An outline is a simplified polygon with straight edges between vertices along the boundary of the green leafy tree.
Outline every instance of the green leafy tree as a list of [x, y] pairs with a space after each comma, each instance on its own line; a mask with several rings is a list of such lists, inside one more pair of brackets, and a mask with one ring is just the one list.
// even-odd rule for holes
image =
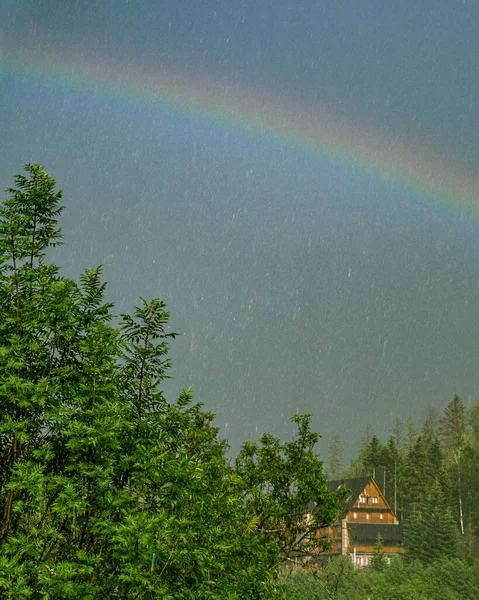
[[55, 181], [39, 165], [26, 165], [27, 177], [20, 175], [15, 178], [17, 188], [9, 188], [10, 196], [0, 209], [0, 399], [2, 406], [0, 421], [0, 466], [1, 478], [0, 501], [3, 518], [0, 540], [0, 587], [14, 598], [32, 597], [44, 591], [54, 597], [71, 597], [78, 591], [87, 596], [87, 588], [98, 558], [87, 542], [89, 529], [94, 522], [93, 513], [98, 513], [105, 505], [112, 464], [111, 446], [115, 447], [121, 424], [118, 405], [114, 400], [111, 382], [115, 379], [118, 337], [108, 324], [110, 306], [104, 302], [99, 269], [84, 272], [80, 284], [61, 278], [56, 267], [45, 262], [45, 250], [60, 243], [61, 233], [56, 221], [63, 208], [58, 204], [62, 193], [54, 191]]
[[[339, 499], [342, 493], [329, 493], [327, 485], [327, 480], [323, 473], [323, 465], [314, 448], [320, 436], [310, 429], [310, 415], [297, 415], [293, 419], [297, 426], [297, 435], [293, 441], [282, 444], [279, 439], [269, 434], [264, 434], [258, 444], [248, 441], [244, 444], [236, 461], [236, 472], [243, 482], [246, 511], [251, 521], [280, 561], [294, 560], [300, 557], [315, 556], [327, 546], [328, 541], [317, 537], [317, 531], [335, 520], [340, 511]], [[304, 518], [306, 514], [310, 515], [309, 519]]]
[[290, 570], [287, 575], [283, 577], [286, 589], [286, 598], [294, 598], [298, 600], [321, 600], [325, 597], [323, 588], [316, 578], [312, 573], [300, 568]]
[[[0, 209], [0, 502], [0, 599], [76, 599], [117, 598], [143, 600], [156, 598], [201, 599], [274, 598], [282, 591], [276, 578], [283, 561], [303, 533], [306, 498], [317, 501], [315, 523], [329, 524], [339, 509], [337, 497], [328, 492], [319, 460], [312, 449], [318, 436], [310, 431], [308, 417], [296, 417], [299, 430], [298, 439], [284, 446], [266, 435], [260, 450], [248, 449], [248, 465], [240, 458], [237, 467], [231, 466], [226, 456], [227, 446], [212, 425], [213, 415], [192, 403], [191, 390], [186, 388], [174, 402], [167, 402], [160, 388], [169, 370], [168, 344], [177, 335], [169, 330], [169, 314], [160, 300], [141, 301], [133, 315], [122, 315], [118, 328], [111, 325], [111, 304], [106, 303], [100, 268], [86, 270], [78, 283], [62, 277], [57, 266], [46, 263], [46, 251], [62, 242], [59, 224], [61, 192], [55, 191], [55, 181], [38, 165], [25, 165], [27, 176], [19, 175]], [[274, 471], [284, 467], [286, 478]]]
[[286, 598], [298, 598], [298, 600], [337, 600], [344, 598], [351, 600], [364, 600], [364, 589], [363, 582], [358, 577], [358, 573], [348, 556], [337, 556], [329, 559], [327, 563], [319, 569], [292, 569], [284, 579], [287, 589]]

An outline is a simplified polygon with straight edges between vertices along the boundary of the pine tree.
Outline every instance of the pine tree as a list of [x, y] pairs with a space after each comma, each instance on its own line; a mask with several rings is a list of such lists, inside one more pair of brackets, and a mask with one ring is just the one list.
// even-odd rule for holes
[[385, 450], [379, 439], [377, 435], [373, 435], [366, 449], [364, 460], [365, 464], [373, 478], [376, 478], [376, 471], [379, 466], [383, 466], [385, 462]]
[[402, 480], [403, 464], [404, 460], [394, 435], [390, 435], [384, 451], [384, 462], [390, 484], [388, 487], [386, 496], [390, 505], [392, 506], [396, 514], [398, 514], [402, 507], [402, 497], [403, 493], [402, 486]]
[[373, 571], [380, 572], [384, 571], [389, 565], [388, 560], [383, 551], [383, 538], [379, 532], [377, 535], [373, 553], [369, 564], [369, 568]]
[[[463, 508], [465, 528], [462, 549], [463, 553], [469, 557], [479, 558], [479, 508], [477, 500], [479, 491], [479, 446], [472, 444], [468, 444], [461, 454], [459, 467], [461, 474]], [[457, 498], [457, 488], [454, 491]], [[457, 482], [456, 477], [452, 480]]]
[[444, 415], [440, 420], [440, 430], [441, 440], [446, 453], [446, 459], [445, 463], [448, 470], [453, 493], [455, 509], [454, 511], [457, 515], [461, 533], [463, 536], [465, 532], [464, 521], [464, 509], [463, 505], [464, 489], [463, 483], [464, 475], [461, 471], [461, 459], [462, 453], [466, 444], [466, 411], [463, 402], [459, 396], [455, 395], [453, 399], [444, 410]]
[[370, 475], [370, 467], [366, 464], [368, 452], [368, 447], [371, 441], [372, 435], [372, 427], [369, 423], [364, 429], [359, 445], [359, 450], [358, 454], [351, 462], [349, 466], [345, 471], [344, 475], [349, 478], [362, 477]]
[[406, 521], [406, 555], [409, 560], [419, 560], [426, 565], [443, 558], [452, 558], [457, 556], [457, 531], [453, 516], [440, 485], [437, 481], [430, 487], [421, 504], [415, 503], [411, 516]]
[[472, 440], [475, 445], [479, 444], [479, 404], [475, 404], [469, 408], [467, 416], [467, 421], [469, 425], [472, 430]]
[[406, 447], [408, 451], [414, 444], [417, 438], [418, 433], [418, 429], [416, 423], [412, 417], [408, 417], [406, 424]]
[[444, 416], [440, 418], [440, 430], [441, 440], [446, 451], [456, 451], [460, 449], [464, 443], [466, 430], [466, 412], [463, 402], [459, 396], [455, 395], [453, 399], [447, 406], [444, 411]]
[[424, 422], [423, 421], [422, 431], [424, 435], [434, 437], [439, 437], [440, 433], [440, 416], [437, 410], [429, 405], [426, 410]]
[[396, 444], [400, 452], [404, 451], [406, 444], [406, 428], [403, 420], [398, 417], [394, 417], [390, 429], [390, 437], [392, 436], [396, 440]]
[[342, 452], [341, 439], [339, 434], [333, 435], [330, 441], [328, 450], [327, 469], [327, 475], [330, 480], [338, 479], [343, 469], [342, 460]]
[[408, 452], [404, 469], [403, 485], [404, 495], [404, 516], [408, 517], [415, 504], [422, 504], [432, 485], [437, 481], [441, 482], [442, 487], [444, 491], [447, 484], [446, 478], [443, 466], [443, 457], [439, 442], [436, 437], [428, 438], [421, 434], [417, 438], [415, 444]]

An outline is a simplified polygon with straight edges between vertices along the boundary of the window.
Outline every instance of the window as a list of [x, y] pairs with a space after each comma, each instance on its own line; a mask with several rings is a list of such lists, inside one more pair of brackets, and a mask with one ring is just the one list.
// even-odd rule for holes
[[357, 514], [355, 511], [353, 514], [353, 518], [356, 519], [357, 519]]
[[376, 497], [372, 497], [372, 503], [374, 504], [378, 504], [378, 498]]
[[384, 517], [383, 513], [380, 513], [380, 518], [382, 521]]
[[370, 513], [366, 513], [366, 519], [369, 520], [371, 519], [371, 515]]
[[365, 497], [362, 495], [360, 495], [359, 498], [359, 503], [365, 503]]

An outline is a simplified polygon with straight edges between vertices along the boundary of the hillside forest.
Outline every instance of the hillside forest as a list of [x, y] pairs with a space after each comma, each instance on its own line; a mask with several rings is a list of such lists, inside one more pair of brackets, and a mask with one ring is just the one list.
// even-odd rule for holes
[[345, 479], [373, 475], [404, 528], [404, 556], [389, 561], [382, 553], [382, 543], [379, 539], [370, 566], [359, 572], [353, 569], [349, 560], [333, 559], [321, 574], [314, 575], [295, 572], [290, 576], [289, 584], [302, 590], [300, 598], [383, 599], [458, 599], [479, 597], [479, 548], [478, 544], [479, 520], [479, 403], [466, 407], [461, 398], [456, 394], [441, 413], [433, 408], [428, 408], [422, 422], [418, 424], [411, 418], [405, 421], [395, 418], [387, 439], [382, 440], [374, 432], [373, 426], [368, 426], [364, 432], [357, 455], [347, 467], [343, 466], [340, 434], [332, 435], [325, 467], [330, 480]]

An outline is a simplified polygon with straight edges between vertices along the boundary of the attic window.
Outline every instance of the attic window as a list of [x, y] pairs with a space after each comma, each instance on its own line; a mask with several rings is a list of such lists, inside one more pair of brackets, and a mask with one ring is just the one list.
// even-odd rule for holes
[[362, 495], [360, 495], [359, 498], [359, 503], [365, 503], [365, 497]]
[[378, 498], [376, 497], [372, 497], [372, 502], [373, 504], [377, 504], [378, 502]]

